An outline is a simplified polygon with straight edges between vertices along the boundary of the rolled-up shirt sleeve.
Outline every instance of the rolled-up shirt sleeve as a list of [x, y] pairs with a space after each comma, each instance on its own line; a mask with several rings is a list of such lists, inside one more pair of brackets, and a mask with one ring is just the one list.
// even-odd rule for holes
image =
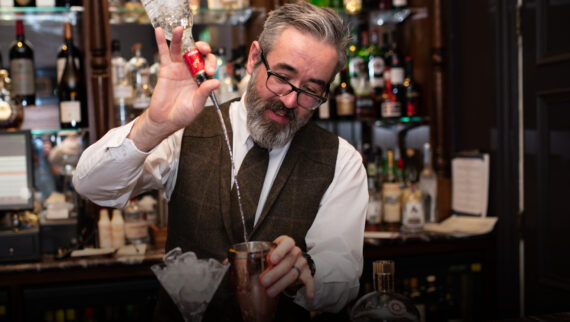
[[303, 287], [296, 293], [295, 302], [309, 310], [316, 310], [334, 312], [338, 312], [357, 296], [359, 289], [359, 281], [363, 267], [363, 248], [365, 217], [368, 200], [368, 191], [366, 181], [366, 174], [360, 154], [346, 140], [340, 139], [339, 150], [334, 178], [322, 199], [318, 213], [305, 239], [308, 251], [315, 263], [316, 270], [315, 277], [315, 299], [311, 302], [306, 300], [304, 295], [305, 291]]
[[133, 141], [127, 138], [134, 122], [132, 122], [124, 126], [112, 129], [99, 140], [87, 148], [82, 154], [73, 176], [73, 184], [76, 191], [81, 195], [89, 199], [100, 206], [122, 208], [130, 198], [148, 190], [155, 189], [163, 190], [167, 200], [174, 187], [176, 175], [180, 145], [183, 130], [178, 131], [163, 141], [150, 152], [142, 152], [135, 145]]

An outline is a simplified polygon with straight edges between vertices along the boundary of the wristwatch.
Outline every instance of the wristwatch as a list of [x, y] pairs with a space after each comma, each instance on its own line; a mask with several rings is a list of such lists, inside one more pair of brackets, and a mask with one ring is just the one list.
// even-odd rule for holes
[[313, 260], [309, 254], [305, 252], [302, 253], [303, 256], [306, 260], [308, 265], [311, 272], [311, 275], [314, 276], [316, 271], [316, 269], [315, 264]]

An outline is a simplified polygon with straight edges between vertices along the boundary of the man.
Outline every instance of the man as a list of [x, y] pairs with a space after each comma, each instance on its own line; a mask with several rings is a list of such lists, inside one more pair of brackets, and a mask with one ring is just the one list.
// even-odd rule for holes
[[[300, 321], [309, 319], [308, 311], [315, 310], [338, 312], [357, 295], [362, 267], [362, 249], [365, 214], [368, 197], [365, 172], [359, 153], [344, 140], [318, 127], [310, 121], [313, 111], [327, 98], [329, 82], [345, 63], [346, 30], [341, 18], [332, 11], [301, 2], [280, 7], [269, 14], [260, 38], [251, 45], [247, 65], [251, 79], [241, 100], [222, 104], [221, 108], [231, 141], [233, 158], [237, 172], [248, 151], [254, 144], [269, 150], [269, 162], [252, 225], [246, 225], [249, 240], [270, 240], [277, 245], [269, 256], [272, 267], [262, 274], [261, 282], [270, 296], [281, 296], [275, 319], [285, 321]], [[169, 49], [161, 30], [157, 28], [156, 35], [161, 61], [160, 76], [149, 107], [134, 123], [112, 130], [83, 153], [73, 181], [77, 191], [102, 206], [121, 207], [133, 196], [150, 189], [163, 189], [169, 202], [169, 214], [167, 250], [179, 246], [185, 251], [192, 251], [202, 258], [225, 259], [229, 246], [244, 241], [242, 223], [231, 205], [232, 175], [229, 153], [215, 109], [204, 105], [209, 93], [220, 84], [215, 80], [207, 80], [199, 86], [193, 81], [182, 59], [181, 29], [175, 30]], [[226, 277], [208, 307], [205, 319], [211, 321], [240, 320]], [[181, 318], [167, 296], [161, 296], [156, 317], [165, 321]], [[206, 43], [196, 42], [197, 47], [206, 58], [206, 73], [214, 74], [215, 59]]]

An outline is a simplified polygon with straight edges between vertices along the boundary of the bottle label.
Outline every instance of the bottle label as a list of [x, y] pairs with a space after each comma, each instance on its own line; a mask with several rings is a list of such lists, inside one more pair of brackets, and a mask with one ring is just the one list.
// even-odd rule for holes
[[403, 83], [405, 73], [403, 68], [399, 67], [392, 67], [390, 70], [390, 80], [393, 85], [398, 85]]
[[12, 59], [10, 62], [10, 66], [12, 82], [12, 95], [35, 95], [34, 65], [32, 60], [27, 58], [19, 58], [17, 59]]
[[401, 102], [384, 101], [381, 105], [381, 113], [383, 118], [396, 117], [400, 117], [401, 115]]
[[128, 99], [132, 98], [133, 94], [133, 91], [131, 86], [129, 86], [120, 84], [115, 86], [114, 87], [114, 98], [117, 99]]
[[402, 7], [407, 6], [407, 0], [393, 0], [393, 6], [396, 7]]
[[337, 114], [340, 116], [347, 116], [352, 115], [354, 114], [355, 102], [355, 98], [353, 94], [347, 93], [343, 93], [336, 96], [337, 110]]
[[148, 236], [148, 232], [147, 225], [146, 221], [136, 221], [134, 222], [125, 222], [125, 237], [130, 240], [144, 238]]
[[195, 48], [185, 53], [183, 57], [191, 73], [194, 77], [198, 74], [204, 71], [205, 67], [205, 63], [203, 58], [200, 52]]
[[350, 78], [360, 77], [362, 73], [362, 72], [366, 70], [365, 62], [363, 58], [361, 57], [355, 57], [350, 60], [348, 68], [349, 68], [349, 74]]
[[382, 203], [381, 203], [380, 199], [374, 198], [375, 197], [370, 197], [368, 204], [367, 210], [367, 214], [366, 218], [369, 223], [372, 224], [380, 224], [381, 222], [381, 207]]
[[385, 62], [383, 58], [381, 57], [374, 57], [370, 60], [369, 64], [369, 68], [371, 79], [374, 78], [383, 78], [383, 75], [385, 67]]
[[81, 105], [79, 101], [61, 101], [60, 104], [60, 117], [61, 123], [69, 123], [74, 121], [78, 123], [82, 121], [81, 109]]
[[400, 222], [401, 217], [400, 208], [400, 197], [401, 193], [400, 188], [398, 183], [384, 183], [382, 191], [383, 197], [383, 203], [384, 211], [383, 213], [384, 217], [384, 221], [388, 223], [395, 223]]
[[422, 205], [419, 200], [409, 200], [405, 205], [403, 210], [402, 219], [402, 223], [404, 227], [413, 230], [419, 230], [423, 227], [424, 223], [425, 217]]
[[150, 98], [145, 96], [138, 96], [140, 97], [136, 97], [133, 101], [133, 108], [138, 109], [146, 109], [150, 103]]

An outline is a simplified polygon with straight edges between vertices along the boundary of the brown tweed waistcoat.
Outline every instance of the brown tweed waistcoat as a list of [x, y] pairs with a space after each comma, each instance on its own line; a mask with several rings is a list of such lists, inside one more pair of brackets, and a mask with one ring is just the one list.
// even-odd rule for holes
[[[231, 164], [226, 144], [215, 108], [207, 107], [194, 123], [184, 130], [176, 185], [169, 204], [168, 236], [166, 250], [179, 246], [184, 251], [194, 251], [199, 258], [214, 258], [221, 261], [227, 257], [227, 251], [233, 243], [243, 242], [242, 222], [230, 217]], [[323, 195], [333, 180], [338, 150], [338, 137], [309, 121], [295, 136], [271, 189], [260, 217], [247, 239], [270, 241], [283, 234], [291, 236], [302, 250], [306, 250], [305, 235], [313, 222]], [[227, 275], [209, 306], [204, 321], [241, 321], [239, 310], [234, 303]], [[308, 313], [285, 296], [281, 296], [276, 317], [277, 321], [300, 321], [308, 319]], [[161, 295], [156, 317], [164, 321], [180, 320], [180, 316], [170, 300]], [[232, 130], [228, 114], [230, 101], [220, 106], [231, 142]]]

